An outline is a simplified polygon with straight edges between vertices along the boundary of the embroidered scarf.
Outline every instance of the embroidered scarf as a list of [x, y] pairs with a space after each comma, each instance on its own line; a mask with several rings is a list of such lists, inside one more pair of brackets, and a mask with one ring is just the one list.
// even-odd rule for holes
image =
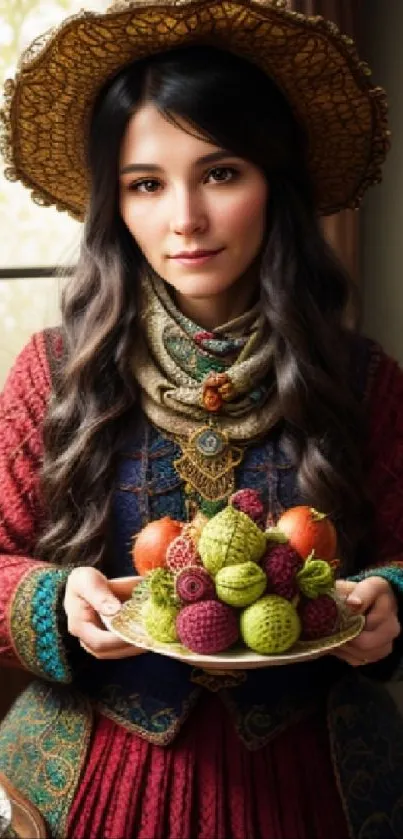
[[203, 329], [182, 314], [173, 301], [163, 280], [154, 274], [148, 274], [141, 280], [140, 313], [141, 330], [133, 353], [132, 370], [141, 390], [141, 403], [146, 416], [158, 427], [179, 438], [188, 436], [214, 418], [214, 425], [226, 434], [231, 441], [246, 442], [261, 435], [276, 423], [279, 417], [274, 374], [272, 348], [266, 322], [258, 304], [242, 315], [210, 332]]

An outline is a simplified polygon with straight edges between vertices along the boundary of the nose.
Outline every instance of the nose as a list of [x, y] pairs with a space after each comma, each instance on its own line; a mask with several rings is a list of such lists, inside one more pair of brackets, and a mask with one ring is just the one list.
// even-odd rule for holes
[[183, 188], [175, 191], [172, 199], [171, 222], [170, 227], [172, 232], [184, 236], [188, 236], [196, 232], [204, 232], [208, 225], [207, 213], [200, 196], [196, 194], [194, 190]]

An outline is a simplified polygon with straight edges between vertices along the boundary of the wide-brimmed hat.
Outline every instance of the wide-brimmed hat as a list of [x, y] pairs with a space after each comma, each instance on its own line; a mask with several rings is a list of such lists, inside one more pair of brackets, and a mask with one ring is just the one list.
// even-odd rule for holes
[[287, 10], [285, 0], [167, 0], [163, 3], [151, 0], [118, 0], [104, 13], [82, 12], [67, 19], [58, 27], [35, 40], [22, 56], [15, 79], [7, 81], [5, 87], [6, 106], [2, 113], [3, 132], [2, 149], [7, 162], [6, 177], [21, 181], [31, 190], [33, 199], [44, 206], [53, 205], [79, 219], [84, 217], [89, 189], [85, 160], [86, 141], [93, 105], [102, 86], [124, 66], [137, 59], [178, 46], [203, 43], [226, 49], [257, 64], [274, 80], [287, 98], [297, 118], [305, 128], [308, 137], [309, 165], [315, 188], [318, 212], [327, 214], [349, 207], [358, 207], [366, 188], [381, 179], [381, 169], [389, 144], [385, 92], [371, 83], [371, 73], [367, 65], [360, 61], [352, 39], [341, 34], [334, 24], [319, 17], [311, 17]]

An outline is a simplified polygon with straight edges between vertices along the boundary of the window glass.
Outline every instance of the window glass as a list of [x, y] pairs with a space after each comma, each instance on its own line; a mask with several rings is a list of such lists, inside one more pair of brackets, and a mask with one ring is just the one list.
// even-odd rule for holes
[[[28, 190], [18, 183], [10, 183], [4, 176], [4, 165], [1, 159], [0, 190], [0, 268], [26, 266], [45, 266], [70, 263], [76, 252], [81, 226], [66, 213], [61, 213], [53, 208], [40, 208], [33, 203]], [[103, 11], [109, 5], [103, 0], [32, 0], [0, 0], [0, 84], [2, 90], [5, 79], [14, 76], [19, 55], [34, 39], [47, 30], [59, 24], [67, 15], [79, 12], [83, 6], [88, 10]]]
[[[24, 278], [23, 274], [17, 279], [7, 278], [7, 269], [23, 269], [72, 264], [76, 257], [82, 227], [66, 213], [61, 213], [53, 208], [41, 208], [33, 203], [28, 190], [18, 183], [10, 183], [4, 176], [5, 163], [0, 156], [0, 267], [2, 274], [0, 281], [0, 387], [2, 386], [15, 357], [27, 341], [32, 333], [59, 322], [59, 280], [52, 278]], [[110, 3], [105, 0], [0, 0], [0, 89], [6, 79], [14, 76], [19, 55], [34, 39], [50, 28], [58, 25], [66, 16], [79, 12], [83, 7], [87, 10], [104, 11]]]

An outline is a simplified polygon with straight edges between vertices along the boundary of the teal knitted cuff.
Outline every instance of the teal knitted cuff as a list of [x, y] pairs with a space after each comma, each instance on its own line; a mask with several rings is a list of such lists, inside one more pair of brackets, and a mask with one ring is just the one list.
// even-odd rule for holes
[[72, 677], [59, 627], [59, 611], [62, 607], [61, 602], [69, 570], [53, 568], [42, 567], [33, 570], [23, 579], [16, 591], [11, 610], [11, 634], [18, 656], [28, 669], [41, 676], [58, 682], [70, 682]]
[[378, 576], [388, 581], [394, 590], [396, 595], [399, 597], [403, 596], [403, 568], [390, 565], [391, 566], [378, 567], [367, 569], [359, 574], [348, 577], [349, 580], [357, 582], [372, 576]]

